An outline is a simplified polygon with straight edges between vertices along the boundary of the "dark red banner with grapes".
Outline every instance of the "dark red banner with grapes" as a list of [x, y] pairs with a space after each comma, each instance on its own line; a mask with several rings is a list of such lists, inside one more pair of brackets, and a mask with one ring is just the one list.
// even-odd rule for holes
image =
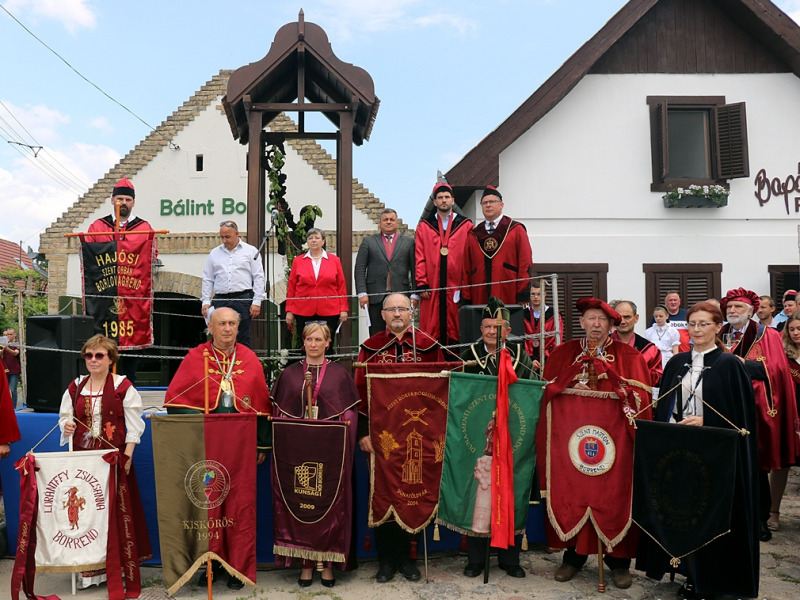
[[94, 318], [96, 332], [115, 340], [120, 349], [140, 349], [153, 345], [152, 311], [153, 307], [152, 269], [155, 254], [154, 232], [139, 235], [128, 234], [118, 241], [94, 241], [81, 235], [81, 251], [83, 282], [83, 296], [85, 312]]

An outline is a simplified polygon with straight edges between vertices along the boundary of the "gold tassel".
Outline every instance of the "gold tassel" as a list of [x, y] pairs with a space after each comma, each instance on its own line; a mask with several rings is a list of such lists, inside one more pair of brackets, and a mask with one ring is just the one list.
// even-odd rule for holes
[[528, 549], [528, 541], [527, 537], [526, 532], [524, 532], [522, 537], [521, 548], [522, 551], [527, 551]]
[[434, 527], [433, 536], [433, 541], [436, 542], [440, 541], [440, 536], [438, 523], [436, 523]]

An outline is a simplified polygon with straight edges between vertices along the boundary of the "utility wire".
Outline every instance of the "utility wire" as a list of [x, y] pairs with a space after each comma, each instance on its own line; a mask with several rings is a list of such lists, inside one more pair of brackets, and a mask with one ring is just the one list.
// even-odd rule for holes
[[152, 131], [158, 133], [168, 141], [168, 146], [172, 149], [180, 148], [172, 142], [167, 136], [160, 132], [157, 132], [156, 128], [151, 125], [125, 105], [123, 104], [86, 77], [74, 67], [62, 56], [37, 36], [12, 14], [8, 10], [4, 5], [0, 5], [0, 8], [21, 27], [30, 35], [59, 59], [76, 74], [87, 83], [138, 120]]

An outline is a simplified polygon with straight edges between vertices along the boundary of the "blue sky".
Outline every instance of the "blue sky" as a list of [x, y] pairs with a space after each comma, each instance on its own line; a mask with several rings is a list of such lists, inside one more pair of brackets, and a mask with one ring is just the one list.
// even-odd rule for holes
[[[515, 109], [574, 52], [626, 3], [622, 0], [285, 0], [243, 0], [233, 3], [205, 0], [4, 0], [1, 5], [92, 82], [131, 111], [121, 107], [76, 74], [0, 9], [0, 187], [0, 236], [38, 248], [39, 234], [150, 131], [133, 113], [155, 127], [221, 69], [234, 69], [265, 56], [279, 26], [295, 21], [302, 6], [306, 19], [325, 28], [337, 57], [369, 71], [382, 104], [369, 142], [355, 149], [354, 175], [413, 227], [439, 170], [446, 171]], [[800, 22], [800, 0], [778, 0], [776, 4]], [[36, 159], [31, 151], [8, 140], [44, 146]]]

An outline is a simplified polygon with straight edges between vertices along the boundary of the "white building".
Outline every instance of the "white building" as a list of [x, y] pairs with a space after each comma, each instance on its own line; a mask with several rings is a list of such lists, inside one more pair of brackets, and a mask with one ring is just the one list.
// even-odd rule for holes
[[[497, 128], [446, 174], [467, 214], [480, 221], [479, 192], [486, 184], [497, 186], [505, 200], [505, 213], [525, 223], [532, 243], [536, 274], [559, 272], [562, 310], [567, 318], [567, 339], [577, 325], [573, 301], [584, 295], [634, 300], [647, 315], [669, 289], [679, 290], [686, 306], [741, 286], [780, 298], [784, 289], [798, 285], [798, 217], [800, 201], [800, 29], [786, 14], [766, 0], [632, 0]], [[666, 207], [662, 197], [668, 189], [692, 185], [721, 185], [731, 190], [726, 206], [703, 208]], [[523, 69], [525, 57], [515, 57]]]

